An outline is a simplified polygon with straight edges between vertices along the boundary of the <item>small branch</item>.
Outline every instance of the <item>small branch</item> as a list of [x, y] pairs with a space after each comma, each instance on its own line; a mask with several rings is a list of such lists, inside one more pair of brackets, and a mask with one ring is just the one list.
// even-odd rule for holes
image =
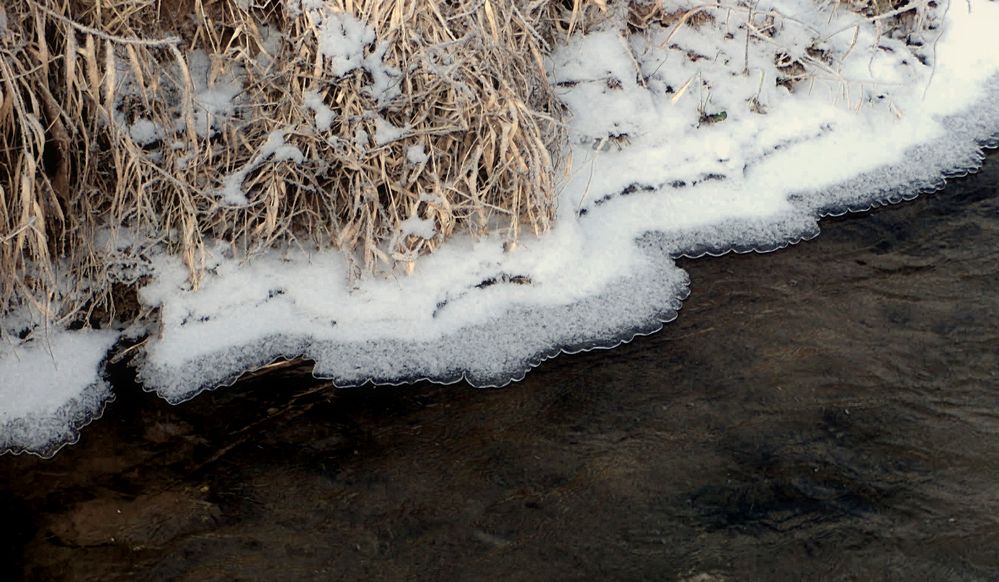
[[32, 2], [33, 7], [45, 13], [55, 19], [84, 33], [89, 34], [110, 42], [130, 45], [150, 47], [168, 47], [178, 45], [181, 41], [180, 37], [169, 37], [162, 39], [151, 40], [123, 37], [112, 35], [97, 29], [85, 25], [75, 21], [43, 5]]

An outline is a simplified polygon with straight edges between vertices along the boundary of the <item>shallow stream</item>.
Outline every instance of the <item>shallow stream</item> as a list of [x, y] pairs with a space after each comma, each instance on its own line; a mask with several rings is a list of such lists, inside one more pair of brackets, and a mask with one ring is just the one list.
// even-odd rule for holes
[[272, 372], [175, 407], [127, 385], [127, 371], [118, 370], [116, 402], [70, 446], [48, 461], [29, 456], [0, 457], [0, 578], [99, 580], [166, 579], [578, 579], [998, 579], [999, 571], [999, 155], [992, 154], [982, 172], [911, 203], [823, 222], [820, 238], [770, 255], [739, 255], [683, 261], [694, 283], [679, 318], [660, 332], [616, 349], [556, 358], [504, 390], [481, 390], [424, 383], [406, 387], [334, 390], [299, 367]]

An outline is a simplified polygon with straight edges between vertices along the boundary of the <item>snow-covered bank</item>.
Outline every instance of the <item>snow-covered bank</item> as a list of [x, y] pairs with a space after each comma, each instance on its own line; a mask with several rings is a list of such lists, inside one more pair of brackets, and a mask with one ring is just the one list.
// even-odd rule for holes
[[[900, 39], [882, 35], [878, 23], [850, 11], [803, 0], [782, 0], [745, 6], [712, 4], [697, 13], [705, 16], [631, 34], [621, 22], [572, 37], [548, 58], [550, 80], [573, 115], [570, 130], [572, 166], [561, 191], [554, 231], [509, 250], [503, 237], [458, 238], [419, 263], [409, 277], [351, 279], [348, 262], [337, 252], [288, 247], [245, 263], [221, 244], [210, 254], [208, 274], [195, 292], [180, 257], [152, 256], [152, 278], [140, 291], [140, 302], [159, 309], [159, 318], [137, 361], [143, 386], [177, 403], [278, 358], [303, 356], [316, 361], [315, 373], [344, 385], [429, 379], [446, 383], [464, 378], [481, 387], [505, 384], [557, 352], [614, 346], [673, 318], [687, 290], [687, 277], [669, 257], [741, 250], [773, 250], [817, 234], [819, 217], [899, 201], [938, 187], [945, 176], [977, 168], [982, 146], [999, 133], [999, 4], [990, 1], [927, 8], [928, 26]], [[37, 411], [25, 394], [48, 394], [45, 410], [71, 401], [89, 386], [99, 384], [99, 364], [113, 340], [103, 333], [93, 349], [70, 360], [52, 351], [58, 369], [80, 381], [56, 394], [57, 379], [39, 374], [37, 384], [8, 390], [9, 381], [29, 359], [0, 358], [6, 426]], [[38, 431], [30, 442], [9, 429], [0, 441], [4, 447], [43, 450]], [[48, 439], [65, 439], [65, 430], [48, 429]]]
[[77, 441], [78, 429], [101, 415], [105, 405], [113, 396], [110, 387], [103, 377], [102, 368], [105, 357], [118, 337], [116, 332], [80, 330], [54, 332], [51, 336], [23, 346], [5, 346], [0, 353], [0, 404], [0, 450], [18, 452], [25, 451], [46, 455], [54, 454], [62, 445]]

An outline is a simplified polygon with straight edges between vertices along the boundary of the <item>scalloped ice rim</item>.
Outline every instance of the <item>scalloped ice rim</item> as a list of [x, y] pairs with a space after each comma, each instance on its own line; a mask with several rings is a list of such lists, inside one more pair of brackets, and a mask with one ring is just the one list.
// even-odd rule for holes
[[[312, 377], [329, 381], [341, 389], [370, 385], [397, 386], [424, 381], [445, 385], [464, 381], [476, 388], [499, 388], [524, 379], [530, 370], [559, 355], [610, 349], [657, 332], [676, 319], [683, 302], [690, 294], [689, 277], [671, 261], [677, 258], [699, 259], [706, 256], [717, 257], [732, 253], [771, 253], [817, 237], [821, 232], [814, 218], [866, 212], [878, 207], [898, 204], [942, 189], [948, 178], [959, 178], [978, 171], [984, 159], [982, 149], [999, 149], [999, 132], [994, 131], [987, 140], [975, 140], [961, 164], [936, 172], [935, 178], [901, 183], [897, 192], [888, 192], [882, 197], [835, 204], [813, 215], [785, 217], [784, 238], [775, 240], [766, 236], [750, 237], [720, 245], [710, 229], [700, 243], [687, 247], [674, 247], [667, 233], [651, 232], [634, 243], [655, 259], [671, 259], [661, 265], [661, 271], [620, 281], [615, 290], [628, 291], [631, 286], [643, 283], [672, 291], [662, 294], [662, 307], [649, 306], [646, 318], [614, 320], [610, 326], [607, 319], [591, 318], [592, 325], [606, 329], [609, 333], [574, 338], [571, 343], [557, 343], [528, 354], [507, 356], [517, 363], [506, 372], [487, 374], [459, 366], [447, 373], [431, 375], [403, 372], [394, 374], [381, 363], [412, 347], [413, 343], [388, 340], [370, 344], [360, 368], [383, 370], [382, 375], [366, 375], [362, 378], [340, 373], [334, 368], [314, 367]], [[307, 338], [272, 336], [253, 346], [241, 346], [226, 354], [214, 353], [190, 363], [202, 380], [192, 377], [180, 381], [189, 388], [179, 393], [169, 390], [177, 385], [170, 379], [166, 390], [156, 388], [157, 372], [144, 361], [138, 366], [144, 390], [156, 393], [172, 404], [180, 404], [204, 392], [233, 385], [246, 373], [279, 361], [298, 359], [309, 360], [313, 347]], [[520, 336], [531, 337], [530, 328], [537, 312], [511, 309], [509, 319], [514, 325], [475, 326], [448, 338], [448, 343], [481, 344], [515, 328]], [[627, 300], [627, 293], [610, 292], [582, 302], [550, 309], [550, 313], [580, 321], [573, 313], [585, 303], [614, 303]], [[739, 222], [734, 221], [718, 226], [717, 232], [772, 232], [773, 223]], [[238, 359], [233, 371], [223, 372], [205, 381], [205, 370], [213, 367], [221, 357], [232, 358], [234, 354]], [[443, 354], [433, 352], [433, 344], [422, 346], [421, 356], [427, 361], [438, 360]], [[394, 360], [398, 370], [420, 369], [420, 362]], [[327, 344], [323, 350], [343, 349], [360, 355], [349, 346]], [[164, 376], [176, 378], [174, 371], [165, 371]]]
[[[158, 281], [141, 291], [142, 302], [159, 306], [163, 330], [138, 361], [138, 375], [145, 388], [176, 404], [205, 390], [233, 383], [241, 374], [280, 359], [299, 357], [316, 362], [313, 375], [346, 386], [405, 383], [421, 379], [447, 383], [463, 380], [481, 387], [503, 386], [557, 353], [615, 346], [672, 318], [680, 297], [687, 293], [687, 277], [668, 257], [718, 254], [732, 250], [772, 250], [818, 234], [818, 217], [900, 201], [937, 188], [945, 177], [980, 165], [980, 146], [998, 131], [999, 57], [977, 50], [990, 35], [985, 22], [999, 22], [999, 5], [986, 6], [974, 16], [953, 10], [939, 47], [940, 66], [926, 96], [914, 88], [896, 100], [911, 115], [897, 121], [886, 113], [845, 111], [814, 95], [784, 100], [778, 125], [791, 120], [792, 131], [760, 129], [750, 137], [778, 146], [753, 155], [754, 166], [743, 166], [743, 177], [721, 183], [709, 180], [659, 196], [674, 169], [656, 163], [669, 158], [674, 134], [656, 135], [657, 126], [626, 149], [594, 156], [588, 169], [571, 176], [562, 195], [556, 229], [524, 251], [502, 254], [500, 240], [454, 241], [420, 263], [415, 274], [404, 281], [366, 281], [351, 290], [341, 281], [345, 266], [321, 254], [265, 257], [242, 267], [235, 259], [214, 256], [219, 276], [207, 278], [197, 294], [183, 291], [184, 272], [178, 261], [158, 265]], [[573, 39], [553, 54], [555, 80], [566, 80], [569, 91], [589, 89], [586, 79], [630, 67], [614, 32], [599, 31]], [[660, 108], [636, 87], [634, 92], [589, 91], [576, 101], [591, 109], [575, 112], [584, 125], [602, 127], [588, 112], [611, 118], [670, 124], [687, 103]], [[747, 135], [742, 126], [700, 128], [683, 146], [724, 141], [726, 132]], [[926, 81], [927, 70], [899, 67], [900, 55], [878, 66], [915, 83]], [[711, 167], [685, 149], [687, 173]], [[817, 184], [813, 189], [793, 192], [783, 184]], [[673, 38], [673, 42], [704, 42], [691, 32], [691, 39]], [[585, 158], [586, 147], [575, 146], [574, 158]], [[516, 279], [531, 281], [529, 287], [509, 284]], [[714, 155], [711, 143], [697, 154]]]
[[[107, 379], [104, 364], [108, 353], [118, 339], [118, 333], [109, 331], [81, 330], [73, 333], [55, 333], [41, 341], [46, 344], [39, 349], [16, 350], [7, 356], [21, 359], [16, 363], [5, 367], [5, 381], [23, 385], [31, 381], [41, 380], [47, 385], [56, 385], [57, 389], [39, 395], [35, 402], [20, 401], [13, 404], [22, 410], [0, 409], [0, 452], [19, 454], [26, 452], [46, 458], [52, 457], [64, 446], [76, 443], [80, 437], [80, 429], [101, 417], [107, 404], [115, 398]], [[0, 395], [5, 399], [11, 396], [5, 392], [11, 388], [10, 384], [0, 387]], [[63, 371], [59, 370], [56, 362], [63, 364]]]
[[[586, 271], [585, 260], [601, 251], [587, 247], [578, 225], [596, 215], [611, 215], [627, 205], [659, 203], [647, 193], [615, 199], [583, 220], [562, 211], [559, 228], [546, 240], [536, 241], [531, 252], [502, 254], [500, 241], [458, 242], [423, 261], [417, 272], [459, 258], [479, 257], [478, 263], [450, 275], [459, 282], [457, 295], [444, 295], [443, 318], [437, 317], [441, 302], [429, 322], [440, 329], [422, 329], [418, 317], [407, 322], [410, 340], [393, 337], [383, 321], [371, 320], [375, 331], [361, 330], [345, 342], [315, 340], [302, 333], [258, 333], [238, 327], [259, 312], [273, 317], [277, 327], [295, 327], [296, 305], [278, 299], [260, 302], [257, 312], [247, 311], [261, 298], [250, 295], [227, 306], [216, 298], [204, 306], [182, 290], [183, 269], [164, 257], [157, 267], [163, 281], [143, 291], [146, 303], [162, 302], [167, 332], [189, 355], [175, 360], [155, 358], [162, 339], [152, 341], [149, 352], [138, 363], [139, 377], [147, 391], [154, 391], [172, 403], [180, 403], [204, 391], [233, 383], [245, 372], [281, 359], [303, 357], [317, 362], [313, 374], [342, 386], [404, 383], [423, 380], [447, 384], [463, 380], [480, 387], [500, 386], [522, 379], [530, 369], [559, 354], [610, 348], [657, 331], [674, 318], [689, 290], [688, 275], [676, 266], [673, 258], [724, 254], [728, 252], [770, 252], [818, 235], [817, 219], [903, 201], [941, 188], [947, 177], [966, 174], [982, 166], [981, 148], [999, 146], [999, 73], [975, 83], [981, 95], [941, 121], [946, 134], [906, 149], [900, 163], [883, 164], [818, 188], [787, 195], [785, 204], [749, 218], [731, 214], [713, 222], [701, 220], [689, 228], [635, 230], [646, 233], [604, 252], [595, 264], [618, 268], [610, 278]], [[81, 403], [68, 403], [55, 411], [69, 428], [52, 432], [46, 445], [35, 436], [20, 443], [0, 438], [0, 449], [50, 454], [78, 437], [78, 430], [99, 416], [109, 397], [100, 363], [95, 381], [81, 392]], [[490, 277], [518, 275], [527, 272], [540, 289], [550, 284], [572, 297], [548, 297], [532, 303], [528, 285], [501, 284], [477, 290]], [[240, 274], [248, 287], [258, 283], [252, 276], [275, 277], [265, 269], [242, 268], [219, 255], [218, 270], [236, 274], [236, 283], [226, 287], [217, 276], [217, 295], [239, 290]], [[551, 274], [562, 267], [538, 258], [548, 245], [557, 248], [566, 244], [583, 264], [558, 277]], [[313, 255], [304, 260], [321, 273], [334, 272], [328, 282], [343, 275], [336, 258]], [[229, 325], [233, 333], [245, 333], [249, 340], [225, 347]], [[384, 302], [384, 288], [360, 290]], [[184, 324], [182, 319], [194, 315], [206, 318], [206, 323]], [[288, 267], [287, 257], [272, 257], [272, 266]], [[469, 304], [486, 303], [478, 314]], [[599, 282], [587, 287], [588, 274]], [[0, 437], [6, 436], [9, 426], [0, 427]], [[608, 263], [620, 257], [623, 267]], [[295, 293], [277, 286], [270, 290]], [[406, 316], [404, 308], [392, 312]]]

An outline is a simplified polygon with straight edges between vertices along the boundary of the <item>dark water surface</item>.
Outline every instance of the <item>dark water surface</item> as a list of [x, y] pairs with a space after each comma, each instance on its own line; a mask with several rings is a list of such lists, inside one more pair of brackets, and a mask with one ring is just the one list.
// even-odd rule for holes
[[119, 384], [118, 399], [76, 444], [47, 461], [28, 456], [0, 458], [0, 579], [345, 579], [349, 578], [506, 579], [999, 579], [999, 156], [993, 154], [982, 173], [912, 203], [859, 216], [824, 221], [821, 238], [778, 253], [685, 261], [694, 285], [679, 319], [660, 333], [614, 350], [557, 358], [505, 390], [430, 385], [334, 391], [298, 368], [278, 371], [176, 407]]

